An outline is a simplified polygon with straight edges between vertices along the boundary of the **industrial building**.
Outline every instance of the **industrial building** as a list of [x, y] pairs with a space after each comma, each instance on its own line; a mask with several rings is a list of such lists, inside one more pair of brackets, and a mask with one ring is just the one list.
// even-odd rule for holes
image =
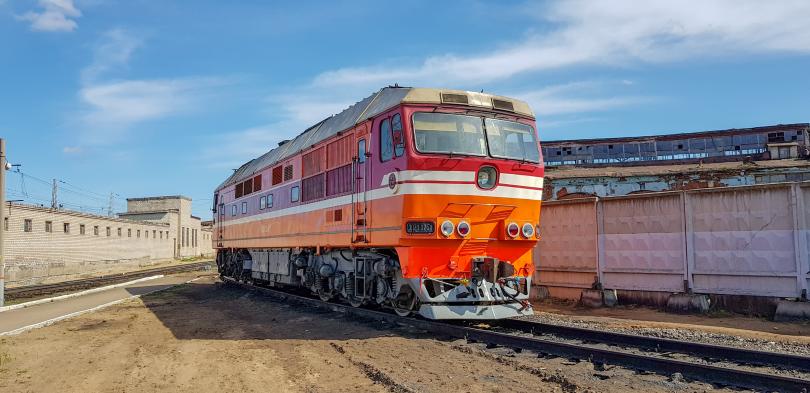
[[103, 216], [17, 203], [9, 203], [4, 226], [6, 232], [5, 255], [7, 284], [17, 286], [68, 280], [90, 275], [129, 271], [143, 267], [180, 258], [213, 255], [210, 228], [203, 228], [200, 224], [200, 219], [191, 215], [191, 199], [183, 196], [161, 196], [157, 197], [128, 199], [128, 211], [115, 217]]
[[810, 180], [810, 123], [800, 123], [749, 128], [638, 137], [553, 141], [542, 143], [546, 174], [544, 201], [581, 196], [618, 196], [638, 193], [802, 181]]

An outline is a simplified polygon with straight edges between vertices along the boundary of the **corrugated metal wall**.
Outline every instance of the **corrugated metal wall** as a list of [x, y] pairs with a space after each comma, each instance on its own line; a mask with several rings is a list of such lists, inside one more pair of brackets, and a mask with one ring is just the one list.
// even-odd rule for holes
[[535, 253], [537, 272], [535, 284], [547, 287], [552, 297], [577, 299], [583, 287], [592, 287], [594, 275], [603, 288], [611, 289], [665, 292], [684, 292], [789, 297], [800, 297], [810, 284], [810, 182], [656, 193], [629, 196], [546, 202], [543, 207], [541, 222], [541, 240]]

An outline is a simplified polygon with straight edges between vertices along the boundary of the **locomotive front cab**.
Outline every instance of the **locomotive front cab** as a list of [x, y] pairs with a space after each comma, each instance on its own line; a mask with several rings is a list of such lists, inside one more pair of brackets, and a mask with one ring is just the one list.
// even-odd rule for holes
[[427, 318], [440, 319], [493, 319], [532, 314], [532, 308], [528, 301], [533, 269], [531, 254], [537, 240], [537, 230], [542, 190], [543, 170], [533, 117], [513, 113], [448, 106], [405, 106], [401, 111], [407, 120], [404, 128], [407, 141], [408, 169], [399, 174], [400, 187], [406, 188], [402, 211], [403, 227], [400, 245], [397, 249], [401, 264], [403, 277], [415, 293], [401, 295], [403, 305], [411, 304], [406, 296], [415, 296], [419, 301], [418, 312]]

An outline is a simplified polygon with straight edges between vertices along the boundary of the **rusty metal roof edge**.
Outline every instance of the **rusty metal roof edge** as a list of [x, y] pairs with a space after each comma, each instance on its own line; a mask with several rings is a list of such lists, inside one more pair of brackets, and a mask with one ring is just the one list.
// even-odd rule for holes
[[795, 184], [802, 188], [810, 186], [810, 181], [795, 181], [789, 182], [779, 182], [748, 185], [740, 185], [706, 188], [700, 188], [688, 190], [684, 190], [684, 192], [692, 194], [693, 193], [708, 193], [732, 190], [734, 191], [742, 189], [760, 189], [783, 188], [789, 188]]
[[541, 146], [546, 147], [551, 144], [592, 144], [616, 142], [648, 141], [661, 140], [672, 140], [695, 137], [721, 135], [737, 133], [756, 133], [789, 128], [803, 128], [806, 130], [810, 129], [810, 123], [791, 123], [787, 124], [782, 124], [743, 128], [737, 128], [717, 130], [707, 130], [694, 132], [680, 133], [671, 133], [652, 135], [606, 138], [571, 139], [561, 140], [549, 140], [540, 142]]
[[546, 205], [548, 204], [553, 205], [574, 204], [589, 203], [593, 203], [597, 202], [600, 198], [595, 196], [584, 196], [582, 197], [575, 197], [566, 199], [562, 199], [543, 201], [541, 205]]

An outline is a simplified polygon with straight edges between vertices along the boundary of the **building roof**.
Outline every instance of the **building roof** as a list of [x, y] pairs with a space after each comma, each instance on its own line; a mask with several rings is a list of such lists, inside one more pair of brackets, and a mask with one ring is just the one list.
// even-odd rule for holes
[[142, 215], [157, 214], [163, 214], [173, 212], [179, 212], [179, 209], [163, 209], [161, 210], [150, 210], [146, 211], [122, 212], [117, 214], [120, 216], [125, 216], [123, 215], [130, 216]]
[[331, 116], [310, 127], [290, 141], [285, 142], [259, 157], [249, 161], [239, 168], [221, 184], [216, 188], [218, 189], [248, 178], [267, 167], [277, 163], [356, 125], [385, 111], [401, 103], [429, 103], [434, 104], [451, 103], [444, 99], [447, 95], [464, 96], [468, 106], [493, 109], [497, 100], [506, 101], [512, 104], [514, 113], [535, 117], [529, 106], [524, 102], [510, 98], [481, 93], [443, 89], [390, 86], [381, 89], [337, 114]]
[[146, 197], [132, 198], [128, 198], [125, 200], [130, 201], [143, 201], [158, 200], [181, 199], [182, 199], [190, 201], [193, 200], [189, 197], [181, 195], [171, 195], [167, 196], [158, 196]]
[[713, 136], [736, 135], [747, 133], [758, 133], [774, 131], [781, 131], [787, 129], [806, 129], [810, 128], [810, 123], [792, 123], [790, 124], [784, 124], [745, 128], [740, 128], [680, 133], [674, 133], [629, 137], [600, 138], [592, 139], [576, 139], [560, 140], [542, 141], [540, 146], [546, 146], [568, 144], [579, 144], [577, 145], [608, 143], [620, 143], [646, 141], [655, 140], [659, 141], [670, 140], [678, 140], [701, 137]]
[[[64, 209], [55, 209], [47, 207], [15, 202], [10, 202], [8, 205], [10, 209], [22, 209], [64, 215], [113, 222], [129, 224], [135, 224], [159, 226], [168, 226], [168, 224], [154, 222], [148, 221], [132, 220], [124, 218], [119, 218], [99, 215]], [[118, 214], [120, 217], [122, 214]]]

